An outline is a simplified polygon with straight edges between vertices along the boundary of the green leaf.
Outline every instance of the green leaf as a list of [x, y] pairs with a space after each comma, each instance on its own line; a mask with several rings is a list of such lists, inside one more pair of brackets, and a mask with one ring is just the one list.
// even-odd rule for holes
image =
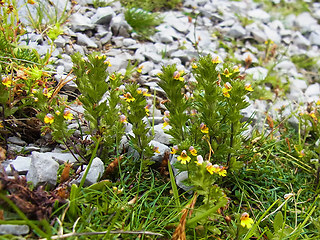
[[275, 216], [273, 225], [275, 233], [276, 232], [278, 232], [281, 228], [282, 230], [283, 222], [283, 215], [281, 211], [279, 211]]

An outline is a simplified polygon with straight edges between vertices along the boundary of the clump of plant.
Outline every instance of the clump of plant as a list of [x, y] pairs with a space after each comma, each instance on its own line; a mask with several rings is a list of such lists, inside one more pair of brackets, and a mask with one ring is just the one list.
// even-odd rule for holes
[[67, 9], [69, 3], [67, 0], [64, 4], [63, 9], [60, 9], [60, 6], [55, 4], [59, 4], [61, 2], [55, 2], [57, 3], [47, 1], [43, 2], [44, 1], [37, 1], [29, 0], [28, 2], [32, 3], [32, 7], [35, 12], [35, 14], [32, 13], [32, 9], [31, 11], [28, 5], [27, 7], [28, 15], [28, 19], [30, 24], [33, 28], [41, 33], [47, 33], [49, 37], [53, 40], [59, 35], [64, 32], [61, 27], [67, 20], [73, 10], [73, 6], [77, 3], [74, 1], [72, 1], [70, 10]]
[[155, 27], [160, 24], [162, 20], [158, 13], [152, 13], [148, 11], [144, 10], [140, 8], [134, 8], [134, 7], [126, 10], [125, 14], [125, 18], [128, 23], [133, 29], [133, 31], [140, 35], [144, 38], [147, 38], [155, 33]]
[[[245, 98], [253, 90], [251, 86], [240, 79], [238, 67], [231, 67], [225, 64], [219, 68], [220, 60], [209, 55], [200, 58], [198, 63], [193, 64], [193, 74], [197, 82], [186, 83], [184, 78], [185, 72], [177, 70], [175, 66], [163, 67], [162, 72], [159, 76], [161, 80], [159, 85], [166, 93], [168, 100], [164, 103], [167, 109], [164, 120], [164, 126], [171, 126], [166, 132], [173, 137], [173, 145], [171, 153], [175, 155], [177, 160], [175, 166], [180, 172], [187, 171], [189, 177], [185, 182], [198, 194], [202, 196], [202, 204], [199, 208], [194, 210], [194, 220], [190, 220], [194, 227], [199, 224], [207, 226], [209, 218], [220, 218], [215, 212], [209, 211], [214, 206], [226, 207], [227, 201], [226, 192], [218, 185], [228, 172], [236, 171], [243, 166], [243, 155], [245, 151], [242, 147], [243, 141], [242, 133], [245, 129], [245, 123], [241, 122], [242, 116], [239, 112], [249, 105]], [[212, 224], [209, 230], [215, 234], [219, 232]]]
[[179, 0], [172, 0], [168, 1], [162, 0], [145, 0], [147, 1], [141, 0], [136, 0], [138, 1], [132, 0], [121, 0], [120, 3], [128, 8], [141, 8], [147, 11], [158, 11], [164, 9], [172, 9], [178, 7], [181, 2], [183, 1]]
[[85, 119], [88, 121], [89, 133], [91, 136], [91, 140], [95, 142], [101, 141], [99, 148], [97, 153], [99, 157], [105, 158], [111, 154], [117, 154], [120, 141], [124, 133], [124, 125], [121, 119], [121, 113], [122, 107], [118, 104], [122, 93], [119, 88], [122, 81], [122, 76], [119, 74], [109, 74], [106, 69], [110, 66], [110, 62], [106, 60], [106, 56], [100, 55], [96, 53], [91, 54], [85, 60], [78, 52], [72, 56], [72, 58], [74, 65], [73, 71], [76, 76], [76, 83], [81, 94], [78, 98], [85, 110], [84, 115]]

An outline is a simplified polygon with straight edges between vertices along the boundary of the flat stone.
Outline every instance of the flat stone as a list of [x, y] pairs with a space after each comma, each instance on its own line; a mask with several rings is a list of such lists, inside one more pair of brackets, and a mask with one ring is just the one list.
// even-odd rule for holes
[[[19, 156], [14, 160], [12, 160], [10, 164], [13, 166], [16, 171], [18, 171], [19, 174], [25, 174], [29, 171], [31, 162], [31, 157], [27, 157]], [[6, 173], [10, 175], [13, 174], [12, 170], [10, 166], [11, 165], [8, 165], [5, 170], [6, 170]]]
[[155, 126], [154, 127], [154, 131], [155, 135], [154, 136], [154, 140], [163, 144], [168, 145], [169, 145], [171, 140], [172, 140], [172, 136], [164, 132], [163, 125], [164, 124], [159, 124]]
[[110, 22], [113, 16], [115, 16], [115, 14], [114, 10], [110, 7], [109, 6], [107, 7], [99, 7], [94, 15], [92, 16], [91, 21], [94, 24], [99, 24], [108, 25]]
[[268, 13], [261, 9], [255, 9], [248, 11], [248, 16], [256, 20], [259, 20], [266, 23], [270, 20], [270, 15]]
[[258, 80], [256, 81], [264, 80], [266, 77], [268, 73], [268, 69], [261, 67], [253, 67], [255, 68], [250, 68], [246, 70], [246, 72], [248, 75], [252, 75], [253, 80]]
[[151, 71], [152, 71], [154, 67], [154, 63], [151, 61], [147, 61], [142, 63], [139, 65], [139, 68], [141, 68], [141, 73], [143, 74], [147, 74]]
[[84, 34], [80, 33], [76, 33], [77, 37], [77, 42], [78, 44], [93, 48], [97, 48], [98, 47], [96, 43], [87, 36]]
[[7, 141], [14, 144], [21, 146], [26, 146], [27, 144], [25, 141], [18, 137], [14, 136], [10, 137], [8, 137]]
[[311, 32], [310, 37], [309, 35], [309, 40], [312, 45], [315, 45], [320, 46], [320, 31], [316, 31], [318, 32]]
[[305, 80], [296, 79], [292, 79], [291, 81], [290, 79], [290, 84], [296, 88], [302, 90], [306, 90], [307, 88], [307, 84]]
[[303, 12], [296, 17], [295, 22], [296, 25], [301, 28], [302, 32], [310, 31], [310, 27], [313, 25], [317, 25], [317, 20], [313, 18], [309, 12]]
[[309, 40], [305, 37], [299, 32], [295, 32], [293, 41], [295, 45], [299, 46], [298, 47], [306, 49], [307, 48], [311, 45]]
[[71, 28], [74, 32], [89, 30], [94, 29], [94, 24], [92, 24], [90, 19], [87, 17], [79, 13], [73, 13], [69, 18], [68, 26], [69, 24]]
[[5, 234], [20, 235], [24, 235], [28, 234], [30, 230], [28, 225], [20, 225], [4, 224], [2, 225], [1, 223], [0, 228], [0, 234], [5, 235]]
[[27, 181], [31, 181], [35, 186], [39, 184], [43, 184], [56, 185], [57, 177], [57, 173], [59, 166], [59, 165], [55, 160], [54, 161], [50, 155], [46, 153], [32, 152], [31, 158], [30, 169], [26, 175]]
[[235, 26], [234, 24], [228, 32], [227, 35], [234, 38], [240, 38], [245, 36], [246, 34], [246, 30], [239, 24], [235, 24]]
[[315, 84], [308, 85], [310, 86], [306, 89], [305, 94], [305, 95], [309, 97], [314, 95], [318, 95], [316, 96], [320, 95], [320, 87], [319, 83], [315, 83]]

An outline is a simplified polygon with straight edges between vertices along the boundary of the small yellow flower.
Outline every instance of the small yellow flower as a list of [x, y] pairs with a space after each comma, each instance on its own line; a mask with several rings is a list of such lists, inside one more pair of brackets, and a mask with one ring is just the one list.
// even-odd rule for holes
[[174, 145], [172, 148], [170, 153], [173, 154], [174, 154], [179, 150], [177, 145]]
[[120, 122], [123, 123], [127, 123], [127, 117], [125, 115], [121, 114], [120, 117]]
[[204, 161], [203, 162], [203, 157], [200, 155], [199, 155], [195, 158], [198, 160], [194, 162], [199, 166], [202, 165]]
[[207, 128], [206, 124], [202, 123], [201, 122], [200, 127], [201, 132], [207, 134], [209, 131], [208, 126]]
[[169, 120], [170, 122], [169, 118], [165, 117], [163, 119], [164, 121], [162, 129], [163, 129], [167, 126], [169, 125]]
[[28, 0], [27, 3], [31, 4], [35, 4], [35, 1], [33, 0]]
[[64, 110], [64, 112], [63, 117], [67, 120], [72, 120], [73, 118], [73, 114], [68, 110]]
[[233, 74], [230, 72], [229, 71], [226, 67], [223, 73], [223, 75], [227, 76], [225, 77], [229, 77]]
[[112, 66], [109, 60], [105, 60], [107, 61], [103, 61], [105, 62], [103, 63], [109, 67], [111, 67]]
[[316, 103], [316, 105], [320, 105], [320, 101], [319, 99]]
[[48, 123], [51, 124], [54, 122], [54, 116], [51, 114], [50, 113], [46, 114], [46, 116], [44, 117], [44, 121], [47, 125]]
[[233, 73], [238, 72], [240, 71], [238, 66], [235, 66], [233, 69]]
[[116, 75], [114, 74], [113, 73], [110, 77], [111, 80], [116, 80]]
[[207, 161], [207, 163], [206, 168], [208, 172], [212, 175], [216, 170], [216, 168], [212, 165], [213, 164]]
[[2, 84], [7, 87], [10, 87], [11, 86], [13, 82], [12, 81], [12, 77], [10, 76], [8, 76], [2, 79]]
[[143, 68], [143, 65], [142, 65], [138, 67], [137, 70], [138, 73], [141, 73]]
[[173, 78], [180, 81], [184, 81], [184, 78], [180, 75], [184, 73], [184, 71], [175, 71], [173, 75]]
[[170, 113], [167, 109], [164, 113], [164, 117], [165, 116], [169, 118], [170, 117]]
[[224, 96], [228, 98], [230, 98], [230, 96], [229, 91], [231, 91], [225, 88], [223, 88], [222, 91]]
[[253, 219], [250, 218], [248, 213], [246, 212], [244, 212], [241, 216], [240, 218], [241, 222], [241, 226], [243, 227], [247, 227], [249, 229], [251, 228], [253, 223], [254, 223]]
[[253, 91], [251, 84], [246, 84], [245, 86], [245, 90], [249, 91]]
[[313, 118], [314, 121], [317, 121], [318, 120], [316, 116], [314, 111], [313, 111], [308, 114], [308, 115]]
[[125, 93], [127, 94], [123, 94], [124, 99], [128, 102], [132, 102], [135, 101], [135, 98], [133, 97], [132, 96], [130, 93]]
[[192, 67], [194, 69], [198, 68], [199, 67], [195, 64], [193, 64]]
[[50, 98], [52, 95], [52, 91], [49, 91], [49, 90], [46, 86], [43, 90], [43, 95], [47, 97], [48, 98]]
[[190, 146], [189, 149], [190, 153], [194, 156], [197, 156], [197, 150], [192, 146]]
[[219, 176], [225, 177], [227, 174], [227, 172], [223, 166], [220, 166], [217, 173], [218, 173]]
[[144, 108], [147, 116], [149, 116], [150, 110], [151, 105], [149, 104], [147, 104]]
[[2, 125], [2, 121], [0, 121], [0, 128], [4, 128], [3, 123]]
[[216, 56], [213, 60], [212, 58], [212, 63], [215, 64], [221, 63], [221, 61], [220, 61], [218, 56]]
[[61, 113], [58, 109], [55, 113], [55, 114], [59, 116]]
[[160, 153], [159, 148], [160, 147], [155, 147], [154, 145], [153, 150], [154, 152], [159, 154]]
[[183, 150], [180, 155], [180, 156], [177, 157], [177, 160], [181, 162], [181, 164], [187, 164], [185, 163], [190, 162], [191, 158], [188, 156], [186, 151], [184, 150]]

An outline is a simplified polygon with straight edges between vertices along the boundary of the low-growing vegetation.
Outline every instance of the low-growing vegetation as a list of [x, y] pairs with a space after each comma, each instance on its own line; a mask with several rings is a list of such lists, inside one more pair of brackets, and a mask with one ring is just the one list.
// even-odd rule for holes
[[[265, 124], [255, 123], [254, 115], [245, 119], [241, 113], [249, 104], [248, 99], [264, 98], [269, 100], [284, 96], [288, 86], [273, 71], [276, 61], [276, 52], [272, 41], [268, 41], [261, 47], [266, 50], [257, 65], [268, 64], [268, 76], [259, 82], [253, 82], [239, 71], [239, 63], [246, 69], [253, 63], [249, 58], [242, 62], [223, 62], [217, 57], [210, 55], [201, 55], [191, 63], [190, 72], [180, 71], [175, 64], [164, 66], [156, 78], [167, 99], [160, 103], [165, 107], [162, 120], [164, 132], [171, 136], [170, 149], [156, 165], [152, 159], [159, 149], [151, 144], [154, 133], [154, 116], [146, 99], [151, 99], [156, 106], [155, 91], [140, 86], [138, 81], [142, 70], [134, 65], [128, 65], [126, 74], [108, 71], [111, 65], [106, 56], [98, 52], [83, 56], [79, 53], [72, 55], [74, 80], [79, 94], [70, 96], [60, 93], [69, 80], [55, 82], [47, 68], [50, 56], [40, 57], [36, 50], [20, 45], [19, 38], [24, 33], [23, 26], [19, 23], [14, 1], [0, 1], [1, 22], [0, 41], [0, 134], [1, 151], [0, 160], [4, 160], [8, 136], [18, 136], [31, 143], [46, 135], [46, 145], [60, 144], [77, 158], [77, 163], [61, 165], [58, 171], [58, 184], [54, 186], [38, 187], [26, 182], [25, 178], [16, 174], [11, 178], [1, 168], [0, 173], [0, 224], [28, 225], [31, 230], [26, 239], [181, 239], [232, 239], [236, 240], [261, 239], [319, 239], [320, 223], [319, 201], [320, 171], [319, 159], [320, 147], [320, 101], [311, 103], [306, 107], [291, 113], [290, 118], [296, 118], [297, 125], [293, 125], [282, 114], [283, 109], [278, 109], [279, 118], [274, 119], [266, 113]], [[122, 1], [130, 9], [125, 13], [126, 19], [137, 33], [147, 37], [153, 33], [152, 27], [161, 19], [146, 11], [177, 6], [180, 1], [145, 1], [141, 9], [136, 8], [137, 2]], [[93, 160], [97, 157], [103, 161], [105, 170], [98, 182], [89, 186], [84, 183]], [[307, 60], [304, 55], [293, 57], [293, 61], [309, 71], [316, 59]], [[181, 190], [176, 184], [175, 171], [186, 176]], [[79, 176], [78, 167], [85, 172], [79, 184], [71, 182]], [[84, 114], [74, 111], [73, 106], [81, 105], [84, 109]], [[11, 235], [3, 236], [8, 239], [19, 239]], [[130, 124], [133, 132], [125, 131]], [[69, 128], [71, 121], [76, 128]], [[248, 133], [250, 124], [254, 128]], [[271, 90], [266, 93], [266, 85]], [[20, 152], [12, 155], [24, 155]]]

